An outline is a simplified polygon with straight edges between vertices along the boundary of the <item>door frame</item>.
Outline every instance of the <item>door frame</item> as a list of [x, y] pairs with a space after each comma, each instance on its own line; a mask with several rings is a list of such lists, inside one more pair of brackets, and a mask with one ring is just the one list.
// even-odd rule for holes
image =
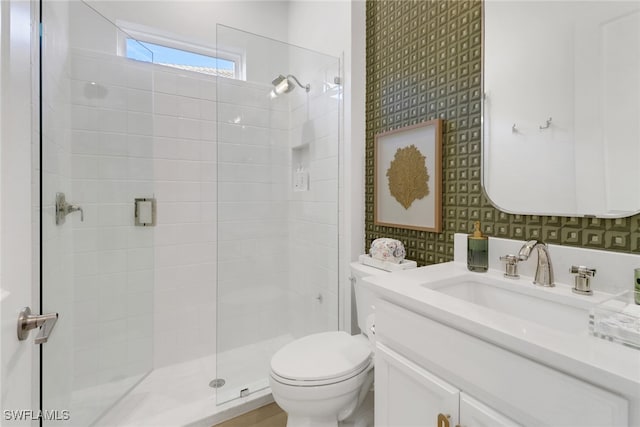
[[18, 341], [16, 334], [16, 323], [19, 311], [25, 306], [31, 306], [36, 312], [40, 307], [40, 258], [36, 251], [39, 246], [34, 239], [39, 239], [39, 209], [34, 196], [38, 195], [39, 180], [34, 172], [34, 160], [39, 152], [40, 133], [39, 118], [39, 27], [39, 14], [40, 6], [38, 0], [3, 0], [0, 4], [0, 43], [2, 54], [0, 61], [0, 285], [4, 296], [0, 301], [0, 397], [2, 425], [36, 426], [40, 423], [25, 414], [22, 420], [8, 419], [5, 410], [31, 410], [35, 416], [40, 408], [39, 389], [40, 346], [33, 345], [33, 339]]

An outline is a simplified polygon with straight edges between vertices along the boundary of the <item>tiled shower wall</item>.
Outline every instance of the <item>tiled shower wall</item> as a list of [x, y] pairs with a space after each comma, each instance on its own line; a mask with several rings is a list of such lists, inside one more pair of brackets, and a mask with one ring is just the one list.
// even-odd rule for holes
[[215, 353], [216, 279], [216, 109], [215, 101], [216, 89], [215, 79], [211, 76], [154, 65], [154, 165], [158, 224], [156, 228], [154, 311], [154, 368], [185, 361]]
[[84, 213], [84, 222], [78, 212], [70, 214], [61, 229], [72, 227], [73, 238], [74, 286], [73, 297], [74, 311], [73, 368], [75, 390], [99, 386], [114, 380], [142, 375], [152, 369], [153, 334], [154, 229], [133, 226], [134, 198], [154, 196], [152, 96], [153, 70], [149, 64], [132, 62], [120, 57], [72, 48], [69, 65], [70, 99], [71, 191], [67, 192], [68, 202], [82, 206]]
[[[85, 221], [70, 217], [74, 230], [73, 253], [78, 268], [75, 274], [75, 311], [89, 321], [77, 323], [74, 345], [76, 349], [76, 386], [82, 388], [109, 378], [111, 370], [129, 366], [127, 372], [132, 373], [204, 356], [215, 353], [216, 211], [215, 79], [211, 77], [94, 52], [74, 50], [71, 69], [72, 113], [72, 150], [73, 202], [85, 207]], [[132, 224], [135, 197], [157, 197], [157, 227], [136, 227]], [[96, 329], [98, 342], [87, 340]], [[119, 345], [111, 345], [113, 340], [124, 341]], [[128, 350], [113, 353], [110, 349]]]
[[[290, 110], [292, 97], [269, 98], [270, 85], [215, 78], [207, 75], [129, 60], [109, 53], [76, 48], [70, 52], [67, 85], [69, 118], [59, 122], [68, 123], [70, 148], [57, 154], [62, 165], [66, 165], [70, 188], [55, 186], [68, 192], [69, 201], [85, 208], [85, 221], [80, 223], [78, 212], [67, 218], [72, 230], [67, 247], [77, 268], [73, 275], [73, 312], [77, 319], [70, 344], [76, 365], [73, 381], [75, 390], [101, 384], [122, 374], [142, 373], [150, 369], [212, 355], [234, 347], [284, 335], [331, 329], [337, 322], [337, 279], [338, 115], [340, 89], [324, 87], [340, 70], [314, 69], [314, 93], [308, 100], [303, 91], [295, 112]], [[292, 197], [293, 141], [305, 141], [312, 192]], [[133, 198], [155, 196], [158, 202], [156, 228], [133, 227]], [[296, 242], [296, 281], [291, 274], [290, 243]], [[217, 232], [220, 237], [219, 271], [216, 262]], [[322, 305], [314, 297], [323, 292]], [[217, 327], [216, 315], [224, 328]]]
[[291, 158], [288, 175], [293, 176], [294, 171], [301, 166], [309, 173], [309, 190], [300, 192], [293, 191], [293, 185], [289, 186], [290, 200], [290, 231], [289, 240], [291, 267], [290, 272], [289, 295], [291, 323], [295, 337], [336, 329], [338, 318], [338, 223], [339, 133], [339, 111], [341, 91], [340, 86], [328, 87], [322, 82], [331, 82], [335, 76], [339, 76], [337, 60], [334, 65], [325, 69], [307, 70], [301, 74], [311, 81], [311, 90], [308, 95], [301, 90], [290, 94], [291, 104], [291, 127], [289, 139]]
[[[218, 309], [217, 348], [218, 354], [234, 348], [255, 343], [287, 334], [289, 329], [287, 295], [289, 262], [287, 201], [288, 195], [288, 152], [289, 106], [287, 97], [270, 100], [269, 93], [272, 87], [267, 82], [260, 84], [220, 78], [218, 82], [218, 223], [219, 242], [218, 251]], [[221, 367], [217, 375], [229, 378], [239, 367], [237, 360]]]
[[[481, 183], [481, 163], [482, 3], [478, 1], [403, 1], [367, 1], [366, 22], [367, 41], [366, 142], [366, 249], [372, 240], [379, 237], [392, 237], [403, 241], [408, 250], [407, 258], [417, 260], [420, 265], [444, 262], [453, 259], [453, 237], [456, 232], [470, 233], [474, 221], [481, 220], [483, 231], [490, 236], [518, 239], [536, 238], [550, 243], [627, 252], [640, 253], [640, 215], [618, 219], [605, 219], [547, 216], [515, 215], [502, 212], [492, 206], [483, 193]], [[373, 225], [374, 197], [373, 176], [374, 136], [378, 133], [407, 126], [436, 118], [444, 118], [443, 141], [443, 233], [433, 233]]]

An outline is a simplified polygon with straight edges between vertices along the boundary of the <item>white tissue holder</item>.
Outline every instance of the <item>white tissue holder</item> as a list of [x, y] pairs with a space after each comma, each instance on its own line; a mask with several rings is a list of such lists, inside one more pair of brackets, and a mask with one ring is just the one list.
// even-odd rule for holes
[[603, 302], [591, 309], [589, 317], [589, 327], [592, 334], [598, 337], [615, 342], [640, 349], [640, 305], [636, 304], [634, 298], [636, 292], [631, 289]]
[[367, 254], [363, 254], [359, 256], [359, 263], [387, 271], [391, 272], [394, 271], [399, 271], [418, 267], [416, 261], [408, 260], [404, 259], [399, 263], [395, 263], [376, 259]]

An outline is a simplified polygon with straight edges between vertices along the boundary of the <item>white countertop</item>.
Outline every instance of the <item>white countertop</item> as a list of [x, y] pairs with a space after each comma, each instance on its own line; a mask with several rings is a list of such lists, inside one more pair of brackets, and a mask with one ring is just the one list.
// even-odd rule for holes
[[[450, 262], [404, 271], [365, 278], [363, 285], [376, 291], [384, 299], [511, 351], [632, 399], [640, 399], [640, 350], [589, 335], [586, 317], [584, 333], [569, 333], [518, 318], [429, 289], [429, 283], [464, 275], [478, 275], [503, 281], [503, 270], [491, 269], [485, 273], [469, 273], [464, 262]], [[571, 297], [571, 286], [559, 284], [554, 288], [541, 288], [533, 286], [531, 277], [522, 276], [513, 282], [515, 286], [530, 286], [538, 292], [547, 292], [553, 298]], [[586, 307], [596, 304], [606, 298], [606, 294], [596, 292], [593, 297], [582, 297]]]

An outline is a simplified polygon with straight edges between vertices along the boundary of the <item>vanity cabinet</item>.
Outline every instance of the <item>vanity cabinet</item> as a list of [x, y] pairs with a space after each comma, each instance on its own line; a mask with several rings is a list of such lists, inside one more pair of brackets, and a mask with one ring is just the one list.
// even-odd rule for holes
[[381, 300], [376, 303], [376, 397], [375, 406], [376, 426], [430, 426], [447, 427], [445, 422], [438, 423], [438, 414], [449, 415], [448, 423], [449, 427], [544, 426], [628, 426], [628, 402], [623, 397], [585, 382], [524, 356], [520, 355], [464, 332], [390, 302]]
[[474, 427], [518, 427], [519, 425], [493, 409], [487, 406], [382, 344], [376, 344], [376, 369], [375, 420], [376, 426], [424, 426], [451, 427], [455, 426]]

